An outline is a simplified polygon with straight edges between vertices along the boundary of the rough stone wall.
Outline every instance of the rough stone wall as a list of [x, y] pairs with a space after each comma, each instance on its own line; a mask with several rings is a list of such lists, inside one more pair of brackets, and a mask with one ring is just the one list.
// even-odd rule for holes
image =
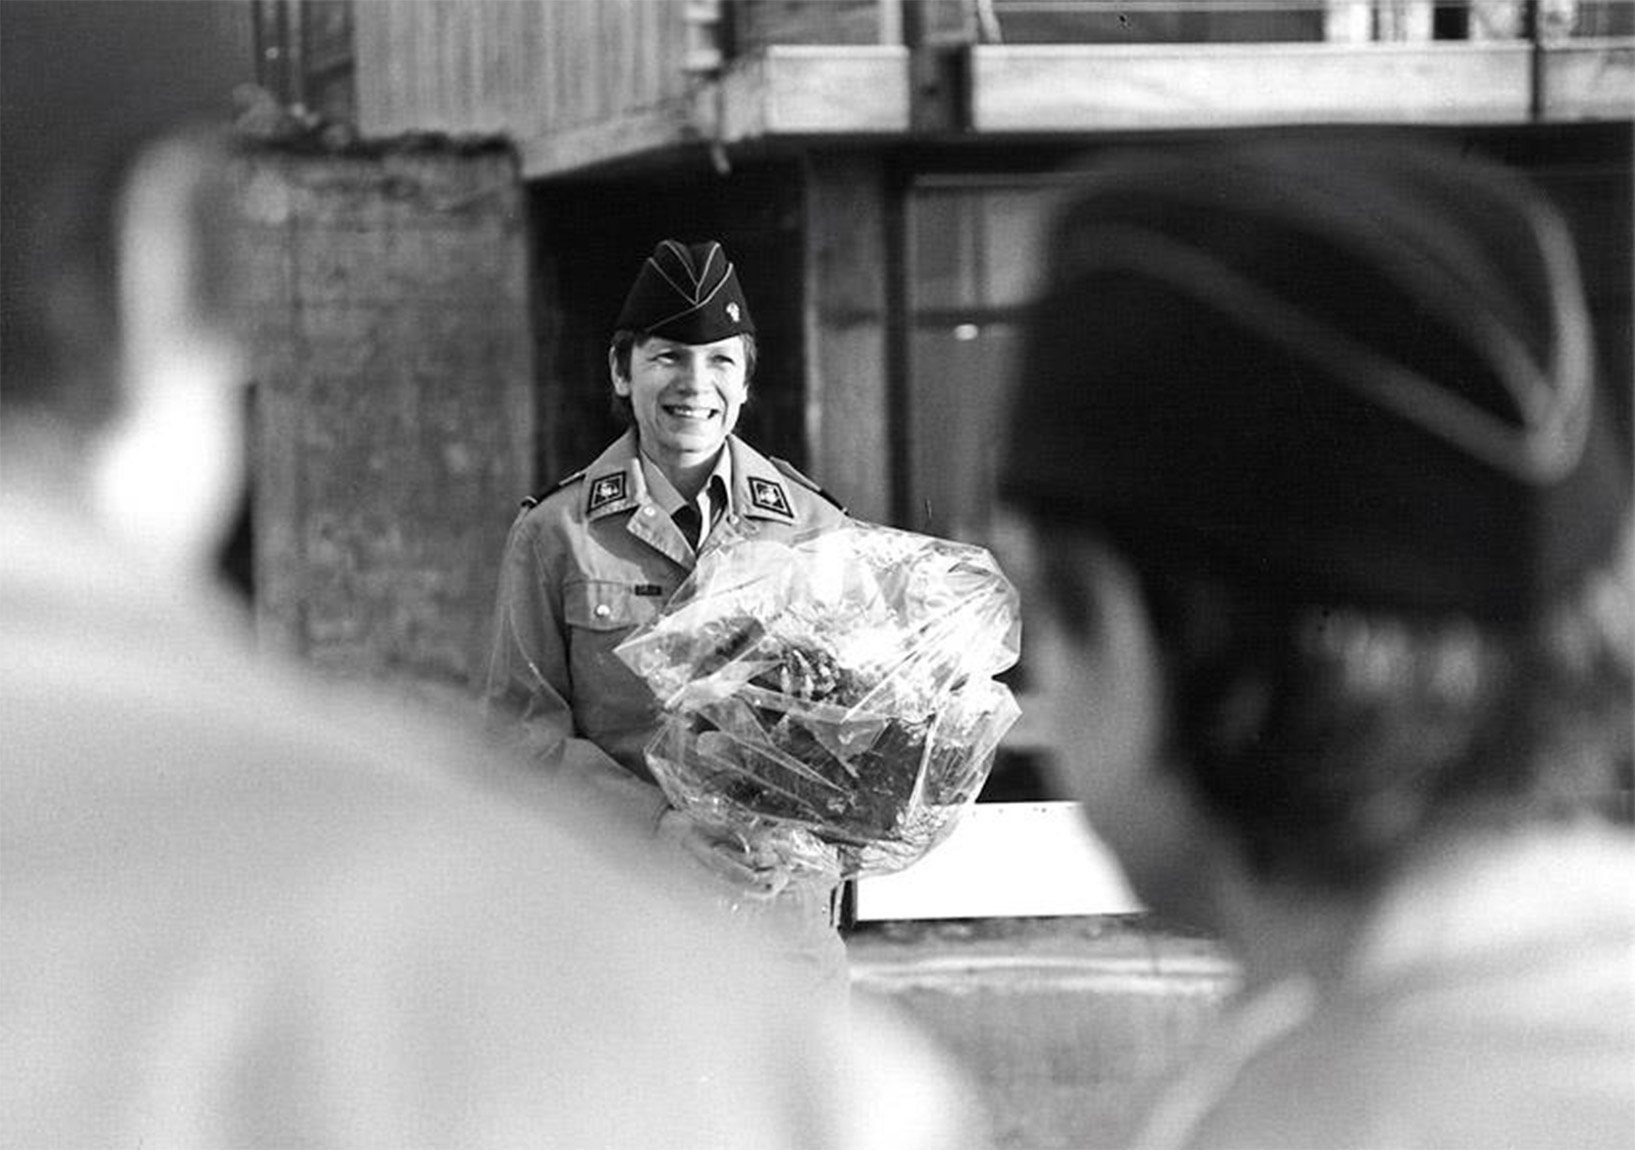
[[263, 150], [245, 161], [244, 203], [256, 234], [252, 335], [255, 388], [252, 458], [255, 609], [259, 635], [327, 672], [397, 685], [412, 694], [469, 698], [482, 673], [498, 560], [519, 498], [532, 487], [532, 342], [529, 329], [525, 200], [513, 156], [502, 148], [419, 144], [335, 153], [313, 150]]
[[1215, 942], [1154, 926], [1145, 919], [1087, 918], [955, 920], [936, 923], [870, 923], [848, 939], [853, 995], [882, 1001], [920, 1027], [961, 1072], [987, 1125], [985, 1144], [1000, 1150], [1063, 1150], [1131, 1145], [1156, 1091], [1197, 1051], [1238, 982], [1238, 970]]

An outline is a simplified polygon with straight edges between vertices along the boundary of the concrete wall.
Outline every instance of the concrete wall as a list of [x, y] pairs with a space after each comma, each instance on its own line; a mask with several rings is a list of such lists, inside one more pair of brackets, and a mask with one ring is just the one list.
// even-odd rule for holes
[[883, 924], [860, 930], [848, 939], [854, 995], [883, 1002], [919, 1026], [963, 1074], [989, 1125], [988, 1138], [996, 1150], [1060, 1150], [1127, 1146], [1153, 1094], [1199, 1046], [1237, 982], [1237, 968], [1210, 942], [1115, 918], [1084, 917]]
[[256, 402], [253, 418], [253, 573], [257, 626], [263, 640], [297, 653], [322, 671], [396, 684], [418, 693], [466, 698], [482, 672], [497, 563], [518, 499], [532, 488], [533, 377], [524, 199], [513, 156], [500, 147], [417, 145], [341, 153], [266, 150], [251, 157], [244, 168], [244, 205], [258, 235], [252, 316]]

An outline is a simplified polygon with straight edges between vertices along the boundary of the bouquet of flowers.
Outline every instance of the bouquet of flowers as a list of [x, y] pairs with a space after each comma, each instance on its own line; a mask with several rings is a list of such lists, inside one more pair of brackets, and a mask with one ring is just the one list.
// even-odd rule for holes
[[1010, 690], [992, 677], [1016, 662], [1019, 643], [1018, 595], [986, 549], [856, 521], [787, 543], [739, 533], [710, 548], [661, 614], [629, 636], [615, 651], [652, 688], [664, 707], [661, 728], [647, 748], [648, 764], [673, 805], [719, 831], [772, 846], [789, 871], [818, 870], [847, 877], [896, 871], [916, 861], [947, 835], [988, 777], [999, 741], [1020, 714]]

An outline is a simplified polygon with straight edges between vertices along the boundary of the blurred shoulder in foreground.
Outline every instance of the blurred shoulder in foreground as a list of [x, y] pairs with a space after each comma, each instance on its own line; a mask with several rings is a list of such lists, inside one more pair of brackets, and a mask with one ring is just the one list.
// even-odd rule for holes
[[852, 1109], [864, 1086], [887, 1092], [915, 1117], [903, 1140], [937, 1146], [958, 1106], [947, 1071], [908, 1033], [863, 1017], [853, 1033], [818, 1018], [749, 937], [718, 937], [598, 815], [564, 794], [543, 810], [519, 790], [476, 783], [505, 775], [480, 739], [257, 654], [207, 580], [211, 557], [242, 477], [241, 354], [234, 332], [235, 235], [216, 117], [233, 85], [209, 42], [222, 9], [209, 3], [7, 3], [0, 4], [5, 259], [0, 487], [0, 902], [5, 921], [0, 952], [0, 1145], [880, 1146]]

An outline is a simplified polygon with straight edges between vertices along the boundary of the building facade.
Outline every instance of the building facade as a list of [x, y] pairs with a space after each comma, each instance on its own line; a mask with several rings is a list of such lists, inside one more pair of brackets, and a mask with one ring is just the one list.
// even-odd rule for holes
[[737, 260], [762, 331], [763, 364], [744, 426], [751, 438], [809, 471], [860, 517], [977, 541], [988, 527], [997, 412], [1009, 385], [1016, 318], [1031, 289], [1039, 234], [1073, 165], [1101, 149], [1267, 131], [1343, 132], [1381, 127], [1452, 138], [1530, 171], [1561, 203], [1577, 229], [1608, 370], [1630, 379], [1631, 126], [1635, 119], [1635, 4], [1628, 0], [548, 0], [378, 2], [253, 0], [249, 33], [262, 87], [285, 112], [355, 152], [379, 141], [503, 141], [521, 194], [505, 243], [521, 245], [528, 285], [521, 317], [529, 350], [495, 370], [527, 373], [506, 403], [473, 405], [469, 416], [526, 428], [532, 445], [507, 479], [521, 496], [582, 466], [616, 430], [606, 399], [606, 330], [633, 270], [659, 237], [721, 237]]
[[[246, 575], [262, 635], [334, 673], [371, 677], [460, 706], [480, 679], [499, 550], [519, 499], [584, 466], [616, 432], [605, 365], [610, 323], [638, 263], [661, 237], [721, 238], [737, 261], [760, 327], [762, 362], [742, 426], [753, 441], [808, 471], [859, 516], [940, 535], [987, 541], [1000, 408], [1011, 386], [1018, 319], [1033, 288], [1041, 234], [1076, 165], [1107, 148], [1158, 147], [1245, 133], [1391, 130], [1448, 138], [1527, 170], [1557, 199], [1575, 228], [1607, 372], [1631, 383], [1632, 140], [1635, 136], [1635, 0], [364, 0], [251, 0], [238, 34], [259, 86], [242, 93], [240, 128], [265, 142], [247, 168], [246, 208], [265, 236], [259, 282], [255, 488]], [[905, 1003], [966, 1060], [995, 1119], [997, 1145], [1109, 1144], [1141, 1091], [1183, 1052], [1232, 980], [1205, 940], [1108, 933], [1094, 923], [1023, 939], [992, 923], [969, 926], [959, 954], [976, 956], [982, 975], [943, 962], [923, 978], [914, 941], [854, 937], [857, 976]], [[1026, 718], [1026, 657], [1016, 681], [1025, 708], [983, 798], [1038, 799], [1040, 772]], [[1630, 386], [1617, 416], [1628, 430]]]

